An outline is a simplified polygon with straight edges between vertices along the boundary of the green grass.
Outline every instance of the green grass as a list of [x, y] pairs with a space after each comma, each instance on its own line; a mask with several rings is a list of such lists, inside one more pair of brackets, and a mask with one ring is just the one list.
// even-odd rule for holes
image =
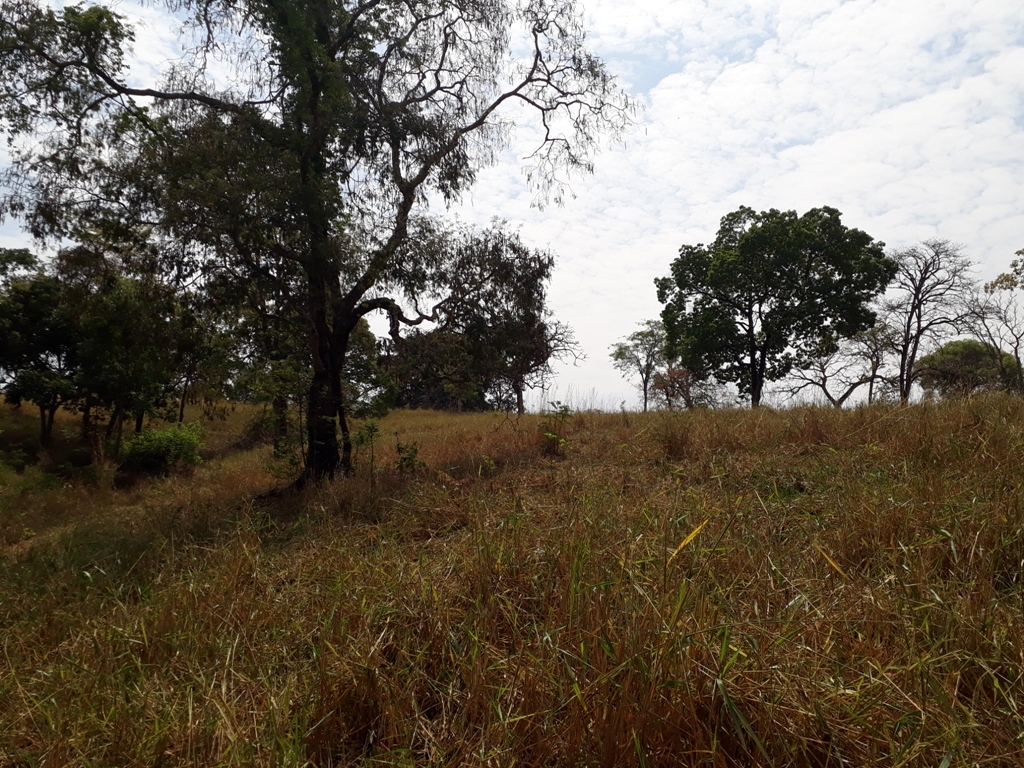
[[[268, 450], [223, 451], [193, 473], [103, 492], [79, 485], [24, 490], [3, 515], [64, 499], [76, 515], [7, 547], [0, 579], [0, 765], [490, 765], [899, 766], [1020, 765], [1023, 760], [1024, 510], [1021, 503], [1024, 401], [996, 398], [900, 409], [736, 411], [677, 414], [574, 414], [561, 426], [559, 451], [553, 453], [541, 418], [506, 421], [503, 416], [398, 413], [381, 422], [371, 474], [368, 447], [359, 448], [357, 476], [295, 497], [260, 497], [283, 482], [274, 475]], [[421, 466], [400, 468], [395, 444], [416, 445]]]

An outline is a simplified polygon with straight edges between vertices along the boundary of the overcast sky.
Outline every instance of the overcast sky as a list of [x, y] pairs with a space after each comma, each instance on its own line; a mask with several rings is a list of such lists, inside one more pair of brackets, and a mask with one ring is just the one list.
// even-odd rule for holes
[[[498, 215], [519, 226], [527, 244], [550, 248], [559, 256], [550, 296], [553, 313], [573, 327], [588, 359], [575, 366], [560, 366], [556, 390], [548, 396], [582, 406], [617, 408], [622, 400], [635, 407], [637, 393], [609, 364], [608, 347], [660, 312], [652, 280], [665, 274], [680, 245], [712, 240], [721, 217], [741, 205], [799, 211], [830, 204], [843, 212], [843, 221], [895, 247], [934, 237], [958, 241], [979, 264], [979, 277], [989, 278], [1005, 270], [1024, 243], [1024, 17], [1019, 0], [647, 0], [630, 5], [609, 0], [582, 0], [592, 47], [644, 107], [623, 146], [608, 146], [596, 159], [595, 175], [573, 181], [573, 194], [562, 207], [536, 208], [521, 169], [530, 139], [527, 130], [499, 165], [483, 173], [458, 215], [481, 224]], [[156, 57], [162, 47], [155, 29], [140, 35], [138, 49]], [[12, 245], [22, 239], [8, 223], [0, 229], [0, 245]]]

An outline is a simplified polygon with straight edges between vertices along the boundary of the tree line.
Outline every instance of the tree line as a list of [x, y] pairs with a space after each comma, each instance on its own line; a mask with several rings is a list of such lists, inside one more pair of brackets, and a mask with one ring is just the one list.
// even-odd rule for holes
[[[41, 447], [50, 446], [55, 415], [60, 409], [81, 415], [81, 441], [112, 443], [115, 457], [119, 453], [126, 421], [141, 433], [146, 416], [183, 422], [187, 403], [253, 402], [271, 405], [270, 429], [278, 453], [287, 451], [309, 384], [311, 363], [301, 315], [281, 297], [222, 280], [196, 291], [181, 287], [156, 271], [147, 272], [105, 247], [78, 245], [45, 262], [26, 249], [0, 249], [0, 388], [9, 404], [33, 403], [39, 411]], [[445, 229], [443, 247], [450, 251], [447, 272], [460, 277], [460, 290], [450, 290], [433, 310], [431, 328], [377, 338], [363, 319], [352, 332], [343, 377], [343, 393], [349, 413], [363, 417], [378, 415], [393, 407], [423, 407], [458, 410], [524, 410], [523, 392], [546, 382], [553, 359], [580, 354], [570, 328], [552, 318], [546, 306], [546, 287], [554, 261], [552, 253], [528, 249], [506, 225], [497, 222], [486, 230]]]
[[1024, 259], [1013, 262], [1010, 271], [983, 285], [973, 277], [973, 263], [960, 246], [939, 238], [891, 250], [865, 233], [842, 224], [840, 211], [824, 206], [799, 215], [794, 211], [755, 211], [744, 207], [723, 217], [716, 239], [709, 245], [682, 246], [669, 275], [656, 281], [658, 297], [664, 307], [660, 320], [649, 321], [610, 350], [614, 366], [637, 383], [645, 411], [652, 400], [666, 408], [714, 406], [726, 396], [722, 385], [731, 384], [755, 407], [760, 405], [767, 382], [780, 382], [781, 392], [791, 396], [812, 393], [838, 408], [860, 395], [869, 403], [881, 399], [907, 403], [916, 384], [929, 396], [964, 396], [979, 390], [1005, 390], [1024, 393], [1021, 355], [1024, 338], [1024, 310], [1020, 302]]

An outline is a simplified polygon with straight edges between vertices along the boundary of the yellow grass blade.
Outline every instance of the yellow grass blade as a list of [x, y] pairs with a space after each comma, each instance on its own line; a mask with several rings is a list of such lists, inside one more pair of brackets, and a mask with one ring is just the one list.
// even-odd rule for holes
[[678, 555], [681, 550], [695, 538], [696, 538], [711, 519], [707, 519], [696, 527], [678, 546], [670, 557], [668, 562], [671, 563], [674, 558]]
[[828, 554], [825, 550], [816, 543], [813, 543], [813, 545], [832, 567], [845, 579], [849, 579], [848, 575], [844, 571]]

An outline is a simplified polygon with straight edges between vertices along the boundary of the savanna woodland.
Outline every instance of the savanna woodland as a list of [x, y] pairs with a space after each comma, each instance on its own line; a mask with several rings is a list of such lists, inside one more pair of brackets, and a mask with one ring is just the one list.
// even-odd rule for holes
[[585, 353], [546, 301], [556, 253], [529, 245], [506, 221], [475, 229], [436, 211], [465, 194], [522, 125], [536, 129], [536, 149], [523, 163], [539, 202], [559, 202], [573, 173], [591, 171], [595, 150], [632, 126], [635, 106], [589, 49], [573, 0], [170, 0], [161, 6], [176, 25], [176, 58], [163, 74], [137, 64], [132, 25], [113, 7], [0, 0], [0, 120], [10, 160], [0, 179], [0, 216], [22, 222], [30, 248], [0, 249], [0, 765], [987, 766], [1024, 764], [1024, 508], [1019, 460], [1024, 446], [1024, 262], [980, 285], [965, 247], [942, 239], [891, 249], [829, 208], [727, 212], [711, 244], [684, 245], [653, 288], [664, 310], [610, 348], [612, 365], [637, 386], [643, 410], [606, 413], [558, 402], [528, 414], [526, 392], [545, 389], [558, 362]]

